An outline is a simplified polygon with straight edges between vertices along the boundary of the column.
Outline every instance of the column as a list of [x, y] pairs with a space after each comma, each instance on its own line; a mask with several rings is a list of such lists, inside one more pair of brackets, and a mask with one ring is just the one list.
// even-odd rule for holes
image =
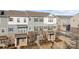
[[15, 37], [15, 47], [17, 47], [17, 39]]
[[27, 36], [26, 38], [26, 47], [27, 45]]

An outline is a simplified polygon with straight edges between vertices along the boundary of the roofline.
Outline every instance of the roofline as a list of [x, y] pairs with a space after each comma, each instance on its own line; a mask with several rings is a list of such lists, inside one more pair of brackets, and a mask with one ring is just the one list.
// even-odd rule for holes
[[54, 16], [63, 17], [72, 17], [74, 16], [66, 15], [56, 15]]

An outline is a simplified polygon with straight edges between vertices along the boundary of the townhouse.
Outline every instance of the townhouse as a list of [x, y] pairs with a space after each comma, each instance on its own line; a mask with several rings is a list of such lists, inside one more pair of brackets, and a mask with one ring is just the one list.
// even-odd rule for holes
[[[56, 26], [56, 19], [55, 16], [50, 16], [50, 13], [45, 13], [45, 12], [33, 12], [33, 11], [15, 11], [15, 10], [3, 11], [4, 12], [4, 15], [3, 16], [5, 15], [8, 18], [8, 20], [1, 20], [2, 24], [6, 25], [5, 28], [8, 28], [6, 30], [8, 34], [15, 34], [15, 33], [26, 33], [26, 32], [30, 32], [30, 31], [48, 31], [48, 30], [52, 30], [53, 29], [53, 26]], [[1, 25], [2, 27], [4, 27]], [[3, 18], [5, 18], [3, 17]], [[5, 22], [3, 23], [3, 22]], [[3, 21], [3, 22], [2, 21]], [[1, 23], [0, 24], [1, 24]], [[5, 23], [5, 24], [4, 24]]]
[[1, 12], [0, 13], [0, 35], [4, 35], [8, 34], [8, 24], [9, 16], [4, 15], [4, 11], [3, 11]]
[[57, 25], [59, 30], [62, 31], [70, 31], [70, 21], [72, 17], [73, 16], [66, 16], [68, 15], [62, 16], [63, 15], [58, 15], [56, 16], [57, 20]]
[[7, 47], [5, 46], [10, 44], [8, 44], [10, 41], [7, 36], [8, 34], [8, 24], [9, 16], [5, 15], [4, 11], [0, 11], [0, 48], [5, 47]]
[[79, 14], [74, 15], [71, 19], [71, 32], [75, 34], [79, 34]]
[[[4, 20], [5, 21], [1, 20], [2, 24], [3, 24], [3, 22], [6, 22], [4, 25], [6, 25], [5, 28], [8, 28], [6, 29], [7, 30], [8, 34], [12, 34], [13, 33], [14, 34], [14, 33], [25, 33], [25, 32], [29, 32], [29, 31], [41, 31], [44, 30], [44, 31], [47, 31], [53, 29], [53, 26], [56, 26], [56, 19], [55, 16], [52, 15], [52, 16], [50, 16], [50, 13], [45, 13], [45, 12], [33, 12], [33, 11], [16, 11], [14, 10], [14, 11], [3, 11], [5, 13], [3, 16], [5, 15], [8, 18], [7, 20]], [[4, 17], [3, 18], [4, 18]], [[3, 21], [3, 22], [2, 21]], [[1, 23], [0, 24], [1, 24]], [[3, 26], [2, 27], [3, 27]]]
[[19, 11], [13, 10], [9, 10], [7, 11], [0, 11], [1, 15], [0, 16], [0, 23], [1, 21], [0, 26], [0, 33], [1, 37], [3, 35], [10, 37], [13, 37], [10, 39], [14, 40], [13, 39], [16, 41], [13, 41], [15, 45], [16, 46], [20, 47], [21, 46], [26, 46], [27, 44], [27, 33], [30, 32], [36, 32], [49, 31], [53, 31], [53, 29], [56, 29], [57, 25], [56, 26], [57, 22], [57, 21], [55, 17], [55, 16], [49, 13], [41, 12], [26, 11]]

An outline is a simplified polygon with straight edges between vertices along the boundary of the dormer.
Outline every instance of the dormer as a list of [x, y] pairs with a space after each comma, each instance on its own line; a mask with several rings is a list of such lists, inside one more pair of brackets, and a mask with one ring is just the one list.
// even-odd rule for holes
[[50, 13], [49, 16], [50, 17], [55, 17], [55, 15]]

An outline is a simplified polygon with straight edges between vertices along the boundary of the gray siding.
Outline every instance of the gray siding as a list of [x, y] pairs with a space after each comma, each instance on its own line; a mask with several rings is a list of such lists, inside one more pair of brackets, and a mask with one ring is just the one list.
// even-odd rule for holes
[[[10, 34], [22, 33], [26, 33], [28, 30], [28, 28], [24, 28], [28, 26], [26, 25], [8, 25], [8, 32]], [[14, 30], [10, 31], [9, 29], [12, 28]]]
[[7, 35], [8, 33], [8, 21], [9, 17], [5, 16], [0, 16], [0, 35]]
[[28, 31], [34, 31], [34, 19], [31, 17], [30, 16], [31, 20], [28, 20]]
[[[31, 17], [31, 20], [28, 21], [28, 25], [9, 25], [8, 23], [9, 17], [0, 17], [0, 35], [5, 34], [3, 35], [7, 34], [11, 34], [22, 33], [27, 33], [29, 31], [37, 31], [35, 29], [37, 26], [38, 28], [37, 32], [38, 31], [41, 31], [41, 29], [44, 31], [48, 31], [48, 27], [52, 27], [53, 29], [53, 25], [45, 24], [44, 23], [44, 19], [43, 17], [43, 22], [40, 22], [39, 19], [41, 17], [38, 17], [38, 22], [34, 22], [34, 18], [36, 17]], [[2, 33], [2, 29], [6, 30], [4, 31], [6, 32]], [[46, 27], [46, 28], [45, 29], [45, 27]]]
[[[41, 27], [39, 26], [44, 26], [44, 22], [41, 22], [37, 21], [39, 22], [34, 22], [34, 18], [36, 17], [31, 17], [31, 20], [29, 20], [28, 27], [28, 31], [34, 31], [34, 27], [36, 26]], [[37, 17], [39, 18], [41, 17]], [[40, 19], [38, 19], [38, 20], [39, 20]]]
[[[17, 26], [15, 25], [8, 25], [8, 30], [8, 34], [13, 34], [17, 33]], [[14, 30], [10, 31], [9, 29], [12, 28]]]

